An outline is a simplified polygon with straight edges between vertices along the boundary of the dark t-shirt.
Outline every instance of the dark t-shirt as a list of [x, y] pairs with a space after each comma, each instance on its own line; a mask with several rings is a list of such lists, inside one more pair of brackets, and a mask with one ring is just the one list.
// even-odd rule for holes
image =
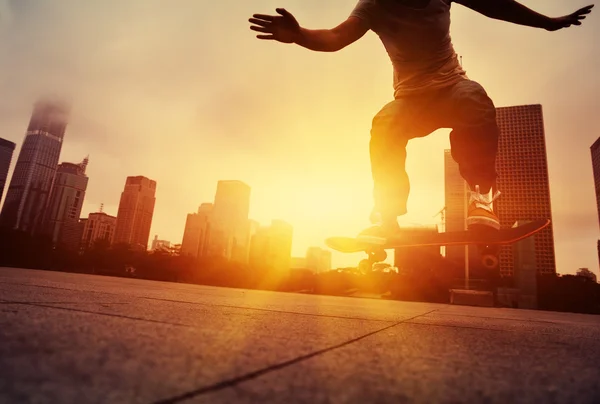
[[394, 69], [394, 88], [396, 97], [444, 87], [465, 79], [465, 73], [459, 63], [450, 38], [450, 0], [432, 0], [422, 8], [415, 8], [404, 5], [398, 0], [359, 0], [351, 15], [365, 21], [371, 30], [379, 36], [392, 62]]

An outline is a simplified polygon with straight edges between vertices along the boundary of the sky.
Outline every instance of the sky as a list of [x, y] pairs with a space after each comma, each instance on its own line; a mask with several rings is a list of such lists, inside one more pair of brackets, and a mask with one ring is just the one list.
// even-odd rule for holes
[[[126, 176], [143, 175], [157, 181], [156, 205], [150, 236], [181, 243], [187, 213], [196, 212], [200, 203], [213, 201], [218, 179], [242, 180], [252, 187], [250, 217], [267, 226], [273, 218], [286, 220], [294, 226], [293, 256], [303, 256], [309, 246], [324, 246], [326, 236], [355, 235], [367, 225], [372, 202], [372, 186], [368, 149], [371, 119], [393, 96], [391, 64], [377, 36], [370, 32], [357, 42], [337, 53], [315, 53], [297, 46], [257, 40], [247, 21], [253, 13], [275, 13], [275, 7], [286, 7], [305, 28], [332, 28], [347, 18], [357, 0], [270, 0], [101, 0], [0, 0], [0, 136], [17, 143], [13, 167], [35, 102], [40, 96], [55, 95], [70, 101], [72, 108], [60, 161], [80, 162], [89, 153], [89, 181], [82, 217], [104, 205], [104, 211], [115, 216]], [[452, 39], [469, 77], [483, 85], [497, 106], [542, 104], [545, 121], [557, 268], [558, 273], [572, 273], [585, 266], [598, 273], [597, 241], [600, 237], [589, 146], [600, 136], [600, 22], [596, 8], [582, 26], [551, 32], [494, 21], [456, 4], [452, 6]], [[443, 150], [449, 148], [448, 129], [409, 142], [407, 169], [412, 182], [408, 214], [400, 223], [432, 224], [440, 221], [435, 215], [444, 205]], [[523, 0], [528, 7], [551, 16], [565, 15], [591, 3], [586, 0]], [[333, 253], [333, 267], [356, 265], [362, 256]]]

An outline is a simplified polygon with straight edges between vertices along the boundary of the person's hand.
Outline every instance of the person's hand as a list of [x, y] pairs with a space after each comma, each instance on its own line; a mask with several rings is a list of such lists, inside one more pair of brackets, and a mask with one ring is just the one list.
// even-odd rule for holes
[[255, 14], [248, 20], [253, 24], [250, 29], [258, 32], [265, 33], [262, 35], [257, 35], [257, 38], [265, 40], [274, 40], [285, 43], [294, 43], [300, 35], [301, 31], [300, 25], [291, 13], [281, 8], [277, 8], [276, 11], [281, 16], [273, 16], [261, 14]]
[[549, 22], [545, 29], [549, 31], [556, 31], [561, 29], [570, 27], [571, 25], [575, 25], [579, 26], [586, 17], [586, 15], [590, 13], [594, 5], [590, 5], [580, 9], [574, 13], [566, 16], [555, 18], [550, 18]]

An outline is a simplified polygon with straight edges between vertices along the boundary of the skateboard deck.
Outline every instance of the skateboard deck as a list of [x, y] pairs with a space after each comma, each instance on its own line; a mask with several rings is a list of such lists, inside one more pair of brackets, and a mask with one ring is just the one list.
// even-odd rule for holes
[[484, 246], [504, 245], [511, 244], [531, 236], [545, 228], [550, 224], [550, 219], [534, 220], [521, 226], [493, 231], [484, 231], [470, 230], [454, 232], [441, 232], [443, 233], [402, 231], [390, 238], [383, 244], [378, 244], [362, 241], [349, 237], [331, 237], [324, 240], [327, 246], [339, 252], [348, 253], [378, 251], [390, 249], [413, 247], [440, 246], [463, 245], [474, 244]]

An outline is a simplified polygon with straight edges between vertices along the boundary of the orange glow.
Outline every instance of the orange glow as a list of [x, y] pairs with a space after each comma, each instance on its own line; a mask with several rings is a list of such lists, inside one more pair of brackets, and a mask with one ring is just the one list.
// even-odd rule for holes
[[[33, 101], [42, 93], [61, 91], [72, 100], [73, 108], [60, 161], [76, 160], [90, 153], [89, 184], [82, 215], [97, 211], [102, 202], [106, 213], [115, 215], [126, 176], [143, 175], [158, 182], [151, 235], [180, 244], [187, 214], [196, 211], [201, 203], [213, 201], [217, 180], [238, 179], [252, 186], [250, 217], [266, 226], [273, 219], [282, 219], [294, 225], [292, 255], [303, 256], [309, 246], [324, 246], [324, 238], [335, 235], [353, 235], [369, 225], [372, 186], [368, 151], [371, 119], [393, 95], [391, 64], [378, 38], [372, 33], [338, 53], [315, 53], [295, 46], [257, 40], [246, 20], [254, 13], [272, 13], [275, 6], [287, 8], [307, 27], [333, 27], [347, 17], [357, 1], [284, 0], [218, 1], [180, 1], [176, 7], [165, 1], [130, 1], [119, 3], [119, 13], [105, 13], [103, 1], [70, 2], [68, 7], [40, 3], [12, 22], [0, 20], [0, 32], [11, 31], [5, 38], [19, 38], [19, 45], [0, 47], [0, 87], [5, 96], [0, 105], [4, 136], [20, 144]], [[600, 26], [594, 12], [583, 27], [552, 33], [490, 20], [455, 4], [452, 8], [452, 37], [470, 78], [482, 83], [497, 106], [537, 103], [544, 105], [558, 270], [564, 273], [582, 267], [597, 268], [596, 241], [599, 237], [589, 148], [600, 132], [600, 124], [592, 115], [600, 108], [599, 49]], [[427, 138], [414, 140], [409, 144], [407, 169], [411, 179], [409, 214], [403, 221], [422, 224], [437, 223], [433, 216], [444, 206], [443, 150], [449, 147], [448, 131], [442, 130]], [[583, 1], [529, 0], [528, 6], [552, 16], [586, 5]], [[332, 254], [332, 267], [356, 265], [361, 256]]]

